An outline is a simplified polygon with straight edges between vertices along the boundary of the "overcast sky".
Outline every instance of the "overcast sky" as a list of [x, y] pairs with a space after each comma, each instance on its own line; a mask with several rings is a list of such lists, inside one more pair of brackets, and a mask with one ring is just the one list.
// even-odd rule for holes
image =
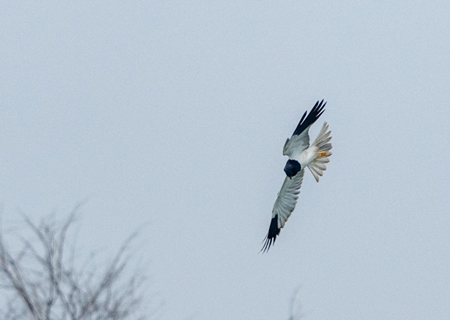
[[[79, 245], [86, 250], [102, 248], [113, 251], [132, 232], [144, 224], [141, 253], [156, 297], [165, 302], [160, 319], [228, 320], [233, 319], [287, 319], [290, 296], [297, 286], [305, 319], [450, 319], [450, 128], [450, 1], [233, 1], [4, 1], [0, 15], [0, 200], [3, 206], [3, 225], [17, 217], [19, 208], [35, 220], [54, 211], [62, 217], [80, 201], [88, 200], [81, 210]], [[328, 101], [325, 112], [310, 132], [314, 139], [323, 121], [329, 122], [333, 137], [333, 156], [319, 184], [306, 172], [297, 207], [268, 254], [258, 254], [268, 229], [273, 204], [284, 178], [282, 148], [303, 114], [320, 98]]]

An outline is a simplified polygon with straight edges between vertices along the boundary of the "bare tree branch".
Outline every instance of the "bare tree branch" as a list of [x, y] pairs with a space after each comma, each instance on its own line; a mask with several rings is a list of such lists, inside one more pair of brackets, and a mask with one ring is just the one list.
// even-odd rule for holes
[[[75, 254], [75, 246], [69, 246], [66, 242], [69, 231], [75, 220], [78, 207], [76, 207], [63, 223], [58, 223], [53, 217], [41, 220], [39, 224], [34, 223], [28, 216], [22, 215], [28, 232], [26, 235], [18, 235], [22, 248], [15, 253], [9, 249], [4, 240], [3, 233], [0, 233], [0, 287], [7, 295], [4, 305], [0, 307], [0, 319], [13, 320], [31, 319], [38, 320], [85, 320], [111, 320], [140, 319], [144, 315], [143, 292], [143, 284], [146, 278], [139, 272], [130, 274], [126, 271], [133, 256], [130, 250], [131, 243], [137, 237], [137, 233], [132, 234], [123, 244], [109, 263], [102, 269], [95, 265], [95, 254], [88, 255], [85, 265], [79, 263]], [[69, 255], [65, 254], [69, 249]]]
[[303, 316], [302, 311], [301, 313], [302, 307], [300, 300], [299, 302], [298, 295], [300, 291], [301, 287], [302, 286], [298, 286], [298, 287], [294, 289], [293, 294], [292, 292], [289, 308], [289, 312], [290, 312], [288, 320], [298, 320], [302, 318]]

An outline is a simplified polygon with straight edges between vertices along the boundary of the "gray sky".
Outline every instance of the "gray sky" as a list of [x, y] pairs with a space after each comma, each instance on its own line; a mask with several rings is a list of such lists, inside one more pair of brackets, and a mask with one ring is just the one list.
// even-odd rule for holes
[[[233, 1], [75, 1], [4, 1], [0, 15], [0, 196], [5, 222], [17, 217], [17, 207], [36, 219], [53, 211], [62, 216], [81, 200], [89, 199], [83, 208], [79, 244], [86, 249], [115, 248], [136, 228], [147, 223], [143, 237], [142, 259], [147, 260], [156, 296], [165, 301], [162, 319], [286, 319], [291, 292], [301, 284], [299, 293], [306, 319], [450, 319], [450, 157], [448, 135], [450, 88], [450, 1]], [[326, 112], [310, 132], [314, 138], [323, 121], [328, 121], [333, 134], [333, 157], [319, 185], [307, 171], [297, 207], [273, 248], [265, 255], [258, 254], [270, 221], [272, 206], [284, 178], [282, 148], [304, 111], [324, 97], [328, 102]]]

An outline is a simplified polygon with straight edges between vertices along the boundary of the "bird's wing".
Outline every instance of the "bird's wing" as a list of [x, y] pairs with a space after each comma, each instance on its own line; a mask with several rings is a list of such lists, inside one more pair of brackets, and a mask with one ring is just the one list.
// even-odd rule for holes
[[309, 129], [312, 124], [320, 117], [324, 110], [326, 104], [323, 99], [321, 102], [317, 101], [307, 116], [307, 112], [304, 113], [293, 134], [292, 137], [287, 139], [283, 149], [283, 154], [290, 158], [294, 158], [298, 155], [304, 150], [309, 147], [310, 140], [309, 135]]
[[304, 173], [304, 168], [293, 177], [291, 178], [286, 177], [279, 193], [275, 202], [272, 213], [272, 219], [267, 236], [264, 241], [264, 244], [262, 250], [264, 252], [268, 250], [272, 244], [274, 244], [277, 236], [280, 232], [281, 228], [283, 228], [286, 222], [295, 208], [303, 179]]

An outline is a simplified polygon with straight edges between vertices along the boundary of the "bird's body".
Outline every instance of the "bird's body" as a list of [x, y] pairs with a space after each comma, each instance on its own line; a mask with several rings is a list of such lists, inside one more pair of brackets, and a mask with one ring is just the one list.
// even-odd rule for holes
[[299, 156], [297, 157], [292, 158], [296, 160], [300, 163], [300, 164], [302, 168], [306, 168], [309, 164], [317, 158], [316, 152], [317, 154], [318, 148], [314, 146], [312, 147], [310, 147], [301, 152]]
[[300, 121], [291, 138], [287, 139], [283, 149], [283, 155], [289, 156], [284, 169], [286, 176], [284, 182], [275, 202], [272, 213], [272, 218], [268, 233], [263, 246], [262, 251], [267, 251], [276, 239], [292, 212], [295, 208], [303, 179], [305, 168], [310, 170], [317, 182], [322, 175], [327, 166], [324, 164], [329, 162], [328, 158], [331, 154], [332, 146], [330, 142], [331, 138], [326, 121], [312, 145], [309, 144], [309, 128], [320, 116], [324, 111], [326, 103], [320, 102], [318, 100], [306, 118], [307, 112], [305, 112]]

